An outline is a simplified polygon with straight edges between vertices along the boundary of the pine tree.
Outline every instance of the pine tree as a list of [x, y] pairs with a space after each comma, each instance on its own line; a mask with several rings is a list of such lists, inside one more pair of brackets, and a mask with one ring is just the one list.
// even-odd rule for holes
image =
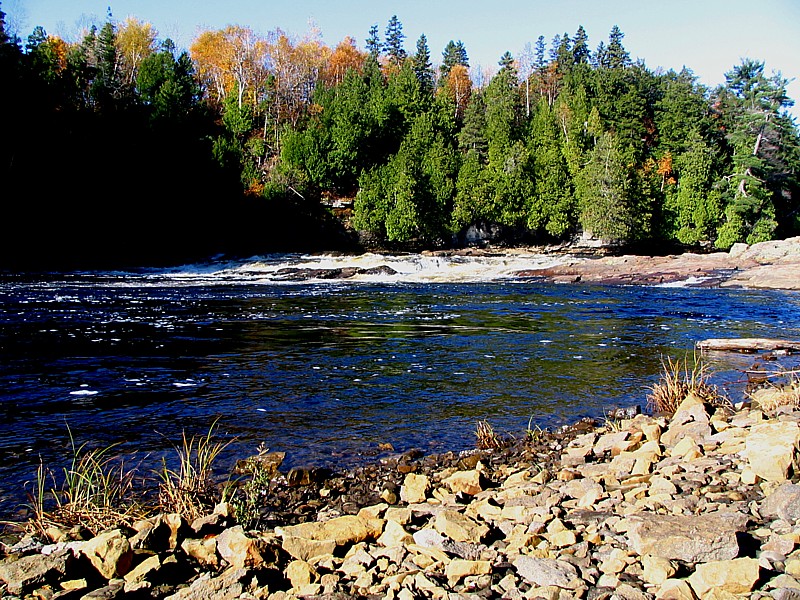
[[543, 71], [546, 65], [545, 58], [546, 45], [544, 36], [540, 35], [537, 40], [535, 48], [535, 61], [534, 63], [536, 71], [539, 72]]
[[616, 24], [614, 25], [609, 35], [609, 43], [604, 55], [605, 65], [609, 68], [620, 68], [629, 66], [631, 64], [630, 55], [625, 49], [622, 43], [624, 35]]
[[402, 24], [395, 14], [389, 20], [385, 33], [385, 39], [384, 48], [391, 63], [399, 67], [407, 57], [407, 53], [403, 47], [405, 36], [402, 30]]
[[574, 64], [589, 64], [591, 56], [588, 44], [588, 37], [582, 25], [580, 25], [572, 41], [572, 51]]
[[509, 51], [506, 51], [501, 57], [497, 64], [501, 67], [500, 72], [509, 71], [515, 79], [517, 75], [517, 71], [514, 59], [512, 55]]
[[460, 65], [468, 68], [469, 64], [466, 50], [462, 41], [455, 42], [451, 39], [446, 46], [442, 54], [443, 58], [440, 68], [440, 81], [444, 79], [449, 74], [451, 69], [456, 65]]
[[420, 83], [423, 93], [428, 93], [432, 91], [434, 83], [433, 70], [430, 60], [430, 52], [424, 32], [417, 41], [417, 49], [413, 59], [413, 69]]
[[369, 35], [366, 41], [366, 49], [368, 53], [372, 58], [377, 59], [381, 54], [383, 45], [382, 44], [379, 37], [379, 32], [378, 25], [374, 24], [369, 31]]

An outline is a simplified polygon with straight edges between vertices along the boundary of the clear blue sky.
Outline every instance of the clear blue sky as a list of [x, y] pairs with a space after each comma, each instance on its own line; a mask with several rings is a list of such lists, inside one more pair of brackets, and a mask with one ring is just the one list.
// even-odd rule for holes
[[[312, 18], [321, 30], [325, 42], [332, 46], [350, 34], [362, 48], [370, 26], [377, 24], [382, 35], [389, 19], [395, 13], [403, 24], [407, 50], [412, 53], [419, 35], [425, 32], [435, 63], [449, 39], [464, 41], [471, 64], [495, 69], [498, 58], [507, 50], [516, 56], [528, 41], [532, 43], [542, 34], [549, 44], [554, 35], [567, 33], [572, 37], [580, 24], [584, 26], [592, 49], [607, 38], [612, 25], [618, 25], [625, 35], [623, 42], [633, 59], [642, 58], [650, 69], [690, 67], [702, 83], [713, 86], [724, 81], [724, 74], [745, 57], [766, 61], [766, 72], [780, 71], [785, 78], [794, 79], [789, 88], [790, 97], [800, 104], [800, 0], [459, 0], [406, 0], [398, 3], [381, 0], [193, 0], [0, 0], [11, 25], [24, 40], [35, 25], [41, 25], [50, 33], [74, 40], [85, 23], [104, 21], [109, 5], [116, 21], [131, 15], [155, 25], [161, 37], [172, 37], [180, 47], [188, 47], [199, 29], [238, 24], [265, 33], [277, 28], [302, 37]], [[791, 110], [800, 122], [800, 105]]]

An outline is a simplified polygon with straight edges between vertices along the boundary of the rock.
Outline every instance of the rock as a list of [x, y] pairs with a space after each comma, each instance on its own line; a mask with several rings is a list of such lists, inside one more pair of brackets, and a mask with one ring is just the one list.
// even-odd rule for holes
[[241, 526], [236, 526], [226, 530], [217, 537], [217, 551], [222, 558], [234, 569], [239, 569], [258, 566], [264, 562], [256, 540], [247, 536]]
[[770, 594], [774, 600], [800, 600], [800, 589], [786, 588], [778, 588], [771, 591]]
[[656, 594], [656, 600], [697, 600], [697, 597], [686, 580], [678, 579], [668, 579], [660, 586]]
[[282, 549], [295, 559], [307, 561], [317, 558], [332, 555], [337, 545], [334, 540], [326, 540], [322, 541], [290, 536], [284, 536], [281, 545]]
[[776, 489], [768, 496], [763, 500], [759, 508], [759, 512], [762, 516], [767, 517], [779, 518], [790, 522], [794, 522], [800, 519], [800, 485], [789, 483], [785, 483]]
[[73, 558], [72, 554], [67, 550], [49, 555], [36, 554], [28, 556], [24, 556], [16, 560], [0, 562], [0, 581], [5, 582], [8, 592], [19, 596], [26, 594], [34, 589], [46, 584], [53, 584], [60, 580], [65, 578]]
[[230, 568], [218, 577], [211, 577], [209, 573], [202, 575], [192, 583], [189, 587], [181, 589], [176, 593], [166, 597], [165, 600], [234, 600], [240, 598], [247, 589], [245, 582], [251, 574], [247, 569], [240, 569]]
[[488, 527], [458, 512], [451, 510], [443, 510], [438, 513], [434, 520], [434, 525], [435, 529], [444, 535], [455, 541], [468, 542], [479, 542], [489, 531]]
[[458, 471], [442, 481], [454, 494], [461, 493], [467, 494], [473, 496], [484, 490], [483, 477], [480, 471], [475, 470], [469, 471]]
[[488, 574], [492, 572], [491, 562], [485, 561], [475, 561], [459, 559], [454, 559], [445, 567], [445, 575], [447, 576], [449, 585], [452, 587], [459, 581], [467, 576], [476, 575]]
[[650, 555], [692, 563], [734, 559], [740, 553], [736, 533], [743, 530], [748, 517], [740, 513], [714, 513], [694, 516], [672, 515], [659, 515], [651, 513], [641, 513], [627, 518], [620, 526], [620, 530], [626, 530], [631, 548], [640, 555]]
[[739, 558], [734, 560], [714, 561], [697, 565], [694, 573], [687, 578], [695, 593], [702, 598], [712, 590], [723, 591], [735, 594], [741, 594], [750, 592], [760, 576], [760, 568], [757, 560], [750, 558]]
[[668, 579], [672, 577], [677, 571], [675, 564], [671, 561], [667, 559], [650, 555], [644, 555], [641, 559], [643, 569], [643, 573], [642, 577], [644, 581], [651, 584], [660, 586]]
[[660, 443], [669, 448], [674, 447], [678, 442], [687, 437], [694, 439], [696, 443], [700, 444], [711, 435], [710, 419], [702, 399], [691, 392], [681, 403], [670, 421], [668, 429], [660, 437]]
[[380, 536], [383, 530], [384, 523], [383, 519], [370, 519], [352, 515], [348, 515], [321, 522], [310, 522], [275, 529], [276, 534], [282, 537], [294, 537], [325, 542], [332, 541], [338, 546], [356, 543], [370, 539], [375, 539]]
[[536, 558], [528, 556], [520, 556], [512, 563], [518, 574], [530, 583], [541, 587], [554, 586], [561, 588], [570, 589], [578, 578], [577, 570], [573, 565], [565, 561], [547, 558]]
[[87, 557], [92, 564], [103, 577], [108, 580], [124, 576], [130, 569], [133, 557], [133, 553], [129, 541], [118, 528], [110, 531], [103, 533], [84, 543], [80, 547], [80, 553]]
[[429, 478], [424, 475], [419, 475], [415, 473], [408, 473], [405, 478], [400, 493], [401, 500], [409, 504], [421, 503], [425, 501], [427, 494], [431, 487]]
[[387, 547], [399, 545], [403, 545], [414, 542], [414, 538], [404, 529], [402, 525], [394, 521], [386, 521], [386, 523], [383, 532], [377, 540], [377, 544]]
[[781, 481], [786, 480], [790, 469], [795, 462], [795, 456], [800, 440], [800, 427], [796, 422], [784, 421], [773, 421], [753, 426], [746, 438], [744, 455], [747, 459], [751, 469], [760, 477], [768, 481]]
[[148, 575], [158, 570], [161, 566], [161, 561], [158, 555], [154, 555], [149, 557], [148, 557], [137, 565], [126, 574], [124, 578], [126, 583], [139, 583], [147, 579]]
[[293, 588], [297, 589], [315, 583], [319, 580], [319, 575], [315, 569], [308, 563], [304, 561], [296, 560], [289, 563], [284, 572], [285, 576], [290, 582]]
[[181, 544], [181, 549], [189, 556], [196, 560], [202, 565], [213, 567], [217, 567], [219, 563], [217, 551], [217, 541], [215, 537], [203, 539], [186, 539]]

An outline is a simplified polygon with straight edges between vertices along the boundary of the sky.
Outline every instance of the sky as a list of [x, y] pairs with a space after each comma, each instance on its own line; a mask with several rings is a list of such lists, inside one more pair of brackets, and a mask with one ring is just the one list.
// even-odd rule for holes
[[574, 35], [580, 25], [586, 30], [592, 51], [602, 41], [607, 44], [610, 30], [616, 24], [625, 35], [623, 42], [632, 59], [642, 59], [650, 70], [690, 68], [702, 84], [714, 86], [724, 82], [724, 74], [747, 57], [765, 62], [766, 74], [777, 72], [790, 81], [789, 96], [799, 104], [790, 110], [800, 124], [800, 0], [633, 0], [408, 0], [391, 2], [384, 0], [126, 0], [0, 0], [0, 8], [7, 13], [7, 24], [24, 40], [37, 24], [69, 41], [79, 40], [81, 28], [92, 22], [103, 24], [110, 6], [113, 20], [121, 21], [130, 15], [154, 25], [162, 38], [171, 37], [180, 48], [187, 48], [200, 30], [221, 28], [231, 24], [246, 26], [264, 34], [277, 28], [302, 38], [312, 21], [321, 30], [324, 43], [333, 47], [346, 36], [354, 37], [362, 50], [370, 27], [377, 24], [382, 35], [391, 16], [396, 15], [404, 27], [406, 51], [413, 53], [420, 34], [426, 35], [434, 64], [441, 60], [441, 53], [449, 40], [464, 41], [472, 68], [479, 66], [495, 72], [499, 58], [506, 50], [517, 56], [528, 41], [532, 46], [541, 34], [549, 45], [555, 35]]

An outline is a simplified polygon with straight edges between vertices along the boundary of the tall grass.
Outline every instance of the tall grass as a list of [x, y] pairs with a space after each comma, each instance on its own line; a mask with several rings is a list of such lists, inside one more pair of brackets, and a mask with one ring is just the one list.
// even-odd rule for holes
[[39, 464], [34, 490], [30, 497], [30, 507], [34, 515], [28, 523], [34, 530], [43, 534], [50, 528], [68, 529], [80, 525], [95, 534], [107, 528], [123, 524], [129, 526], [146, 515], [146, 510], [139, 501], [135, 485], [136, 468], [129, 468], [122, 457], [114, 453], [117, 444], [101, 448], [87, 448], [87, 444], [76, 445], [71, 429], [67, 426], [72, 454], [71, 465], [63, 470], [60, 484], [54, 473], [46, 468], [43, 462]]
[[213, 481], [213, 465], [221, 453], [232, 441], [222, 442], [213, 440], [218, 420], [217, 418], [204, 436], [193, 436], [188, 439], [184, 430], [181, 446], [175, 447], [178, 457], [178, 469], [169, 469], [164, 461], [160, 474], [159, 499], [162, 510], [180, 514], [189, 521], [208, 513], [214, 506], [220, 496]]
[[691, 364], [687, 353], [683, 360], [661, 357], [662, 371], [659, 381], [649, 388], [650, 392], [647, 396], [647, 406], [653, 413], [674, 414], [679, 406], [690, 393], [697, 396], [703, 401], [716, 406], [729, 406], [731, 401], [719, 394], [716, 386], [708, 384], [708, 368], [694, 355]]

